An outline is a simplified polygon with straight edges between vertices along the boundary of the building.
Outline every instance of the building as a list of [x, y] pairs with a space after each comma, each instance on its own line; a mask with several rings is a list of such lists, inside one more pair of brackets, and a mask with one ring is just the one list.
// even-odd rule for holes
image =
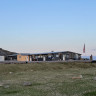
[[0, 61], [5, 61], [5, 56], [0, 56]]
[[7, 56], [11, 59], [10, 60], [24, 61], [59, 61], [72, 60], [80, 60], [81, 58], [81, 54], [73, 52], [67, 51], [64, 51], [60, 52], [53, 52], [39, 53], [31, 53], [33, 54], [28, 53], [24, 54], [26, 53], [19, 53], [17, 54]]

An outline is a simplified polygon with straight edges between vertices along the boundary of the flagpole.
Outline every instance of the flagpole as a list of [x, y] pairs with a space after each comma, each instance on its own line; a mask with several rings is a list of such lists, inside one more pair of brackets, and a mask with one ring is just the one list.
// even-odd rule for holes
[[86, 56], [85, 46], [85, 42], [84, 44], [83, 51], [84, 56]]

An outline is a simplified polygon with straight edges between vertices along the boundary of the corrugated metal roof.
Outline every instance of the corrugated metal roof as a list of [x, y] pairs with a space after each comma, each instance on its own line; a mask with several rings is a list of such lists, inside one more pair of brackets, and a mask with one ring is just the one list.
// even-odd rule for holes
[[49, 54], [53, 54], [60, 53], [64, 53], [68, 51], [63, 51], [65, 52], [50, 52], [38, 53], [19, 53], [22, 55], [41, 55], [39, 54], [43, 55], [46, 54], [44, 55]]
[[32, 55], [45, 54], [50, 54], [63, 53], [68, 53], [66, 52], [71, 53], [79, 54], [82, 55], [79, 53], [77, 53], [69, 51], [61, 51], [57, 52], [50, 52], [38, 53], [32, 53]]
[[[80, 53], [77, 53], [69, 51], [61, 51], [57, 52], [50, 52], [38, 53], [18, 53], [18, 54], [23, 55], [44, 55], [51, 54], [64, 53], [73, 53], [81, 55]], [[17, 56], [17, 54], [14, 54], [12, 55], [8, 55], [11, 56]]]

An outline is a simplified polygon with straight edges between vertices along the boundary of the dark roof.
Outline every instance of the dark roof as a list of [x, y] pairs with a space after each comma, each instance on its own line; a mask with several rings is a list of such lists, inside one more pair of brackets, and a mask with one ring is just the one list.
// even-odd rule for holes
[[10, 56], [17, 56], [19, 54], [17, 53], [12, 55], [7, 55]]
[[[18, 53], [18, 54], [25, 55], [41, 55], [39, 54], [44, 55], [51, 54], [64, 53], [73, 53], [81, 55], [80, 53], [77, 53], [69, 51], [61, 51], [57, 52], [50, 52], [38, 53]], [[17, 54], [14, 54], [12, 55], [8, 55], [11, 56], [17, 56]]]

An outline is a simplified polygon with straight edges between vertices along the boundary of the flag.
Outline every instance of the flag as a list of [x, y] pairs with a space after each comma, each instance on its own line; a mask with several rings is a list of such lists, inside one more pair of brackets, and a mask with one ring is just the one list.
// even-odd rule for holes
[[85, 53], [85, 45], [84, 43], [83, 53]]

